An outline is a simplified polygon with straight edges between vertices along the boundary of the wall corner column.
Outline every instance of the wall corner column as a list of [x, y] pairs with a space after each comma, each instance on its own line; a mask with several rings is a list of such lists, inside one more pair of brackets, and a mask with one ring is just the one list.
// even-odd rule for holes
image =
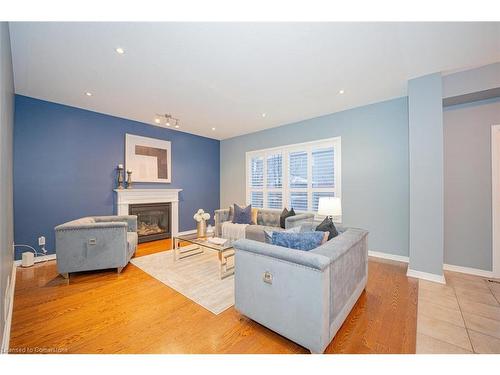
[[443, 269], [444, 249], [444, 203], [443, 174], [444, 162], [442, 88], [442, 78], [440, 72], [409, 80], [408, 82], [409, 148], [410, 204], [409, 259], [408, 276], [444, 283]]

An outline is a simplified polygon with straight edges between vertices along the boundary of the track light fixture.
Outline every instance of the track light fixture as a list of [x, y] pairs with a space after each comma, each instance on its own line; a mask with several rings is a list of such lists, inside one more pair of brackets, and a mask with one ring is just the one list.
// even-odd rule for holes
[[175, 118], [170, 114], [157, 114], [154, 120], [155, 124], [163, 124], [168, 127], [172, 126], [174, 123], [176, 129], [180, 128], [180, 120], [176, 118]]

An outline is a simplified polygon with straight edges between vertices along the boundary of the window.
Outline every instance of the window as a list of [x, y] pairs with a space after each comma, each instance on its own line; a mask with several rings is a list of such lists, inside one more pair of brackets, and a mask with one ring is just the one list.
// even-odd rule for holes
[[317, 212], [319, 197], [329, 197], [333, 196], [340, 197], [341, 161], [341, 139], [339, 137], [330, 139], [269, 149], [247, 152], [247, 203], [252, 204], [253, 207], [279, 209], [286, 207], [292, 207], [297, 211], [308, 211]]

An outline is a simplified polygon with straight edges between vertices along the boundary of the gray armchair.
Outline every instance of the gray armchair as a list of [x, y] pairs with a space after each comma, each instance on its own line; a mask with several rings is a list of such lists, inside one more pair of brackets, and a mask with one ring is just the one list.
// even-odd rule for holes
[[310, 251], [301, 251], [245, 239], [234, 242], [235, 254], [235, 308], [241, 313], [274, 331], [305, 347], [313, 353], [323, 353], [345, 320], [366, 286], [368, 271], [367, 237], [368, 232], [360, 229], [339, 227], [339, 235], [317, 248]]
[[137, 228], [137, 216], [130, 215], [122, 216], [103, 216], [87, 217], [65, 223], [55, 227], [57, 263], [58, 272], [64, 277], [68, 279], [69, 273], [74, 272], [112, 268], [117, 268], [118, 274], [126, 266], [136, 250], [138, 241]]

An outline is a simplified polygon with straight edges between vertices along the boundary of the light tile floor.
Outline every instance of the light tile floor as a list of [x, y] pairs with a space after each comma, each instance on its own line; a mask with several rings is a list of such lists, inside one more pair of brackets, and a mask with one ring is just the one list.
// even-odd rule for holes
[[490, 282], [486, 278], [453, 272], [445, 271], [446, 285], [431, 282], [419, 279], [418, 307], [417, 320], [417, 338], [416, 353], [446, 354], [451, 353], [461, 354], [470, 353], [500, 353], [500, 283]]

